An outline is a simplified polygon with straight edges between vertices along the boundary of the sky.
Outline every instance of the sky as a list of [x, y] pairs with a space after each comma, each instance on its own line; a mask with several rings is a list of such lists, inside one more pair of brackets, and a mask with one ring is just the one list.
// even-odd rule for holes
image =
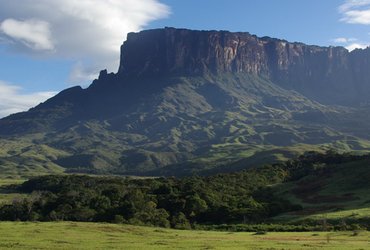
[[53, 0], [0, 0], [0, 118], [13, 113], [27, 110], [66, 88], [77, 85], [87, 87], [97, 76], [100, 70], [106, 69], [110, 72], [116, 72], [119, 64], [120, 46], [126, 38], [127, 32], [135, 32], [146, 29], [169, 27], [209, 30], [245, 31], [260, 36], [267, 36], [324, 46], [343, 46], [350, 50], [367, 47], [370, 43], [370, 0], [206, 0]]

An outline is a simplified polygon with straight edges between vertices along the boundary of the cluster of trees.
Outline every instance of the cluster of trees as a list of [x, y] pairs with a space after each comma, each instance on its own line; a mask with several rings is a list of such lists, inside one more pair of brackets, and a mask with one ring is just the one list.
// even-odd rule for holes
[[61, 220], [84, 221], [102, 221], [152, 225], [164, 227], [189, 228], [195, 223], [206, 223], [213, 224], [250, 222], [258, 223], [273, 215], [295, 208], [292, 204], [275, 196], [265, 187], [282, 181], [286, 175], [285, 171], [279, 168], [267, 167], [258, 169], [229, 174], [222, 174], [209, 177], [166, 178], [138, 179], [119, 177], [94, 177], [74, 175], [58, 176], [44, 176], [29, 180], [20, 186], [19, 191], [31, 193], [29, 197], [4, 206], [0, 210], [0, 220], [37, 220], [48, 221]]
[[300, 178], [309, 172], [316, 171], [324, 171], [322, 165], [334, 161], [349, 161], [354, 159], [349, 156], [337, 156], [317, 154], [307, 154], [297, 159], [283, 164], [275, 164], [234, 173], [221, 174], [205, 177], [196, 176], [181, 178], [156, 178], [136, 179], [128, 177], [96, 177], [76, 175], [42, 176], [27, 181], [19, 186], [17, 190], [30, 194], [28, 198], [15, 201], [11, 204], [2, 206], [0, 210], [0, 220], [28, 220], [51, 221], [61, 220], [78, 221], [93, 221], [125, 223], [186, 229], [198, 224], [208, 225], [215, 224], [231, 224], [244, 223], [255, 224], [264, 222], [280, 213], [302, 209], [300, 205], [295, 205], [275, 195], [272, 189], [272, 185], [289, 180]]

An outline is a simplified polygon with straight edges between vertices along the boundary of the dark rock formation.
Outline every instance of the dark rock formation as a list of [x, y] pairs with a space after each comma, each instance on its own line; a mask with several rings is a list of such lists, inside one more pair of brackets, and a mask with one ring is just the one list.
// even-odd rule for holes
[[118, 75], [132, 77], [152, 77], [176, 75], [187, 76], [227, 73], [247, 73], [267, 76], [273, 81], [286, 88], [295, 90], [315, 100], [328, 104], [355, 105], [366, 101], [370, 95], [370, 49], [356, 50], [350, 53], [344, 47], [323, 47], [306, 45], [302, 43], [290, 43], [286, 41], [267, 37], [259, 38], [248, 33], [234, 33], [226, 31], [197, 31], [182, 29], [167, 28], [163, 29], [148, 30], [137, 33], [130, 33], [126, 41], [121, 48], [121, 63], [119, 68]]

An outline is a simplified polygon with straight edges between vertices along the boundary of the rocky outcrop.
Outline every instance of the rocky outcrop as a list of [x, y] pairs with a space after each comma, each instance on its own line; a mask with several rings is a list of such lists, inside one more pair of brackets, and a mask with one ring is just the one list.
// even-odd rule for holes
[[234, 72], [247, 72], [262, 73], [268, 70], [266, 51], [258, 38], [247, 33], [232, 33], [224, 31], [194, 31], [182, 29], [164, 28], [166, 29], [150, 30], [137, 33], [130, 33], [127, 40], [122, 47], [121, 62], [119, 73], [127, 75], [159, 75], [178, 74], [195, 75], [209, 73]]
[[323, 47], [307, 45], [300, 43], [290, 43], [286, 41], [267, 37], [260, 38], [248, 33], [234, 33], [226, 31], [196, 31], [184, 29], [166, 28], [162, 29], [148, 30], [137, 33], [130, 33], [126, 41], [121, 48], [121, 63], [117, 74], [127, 77], [149, 77], [177, 75], [189, 76], [196, 75], [227, 73], [244, 73], [262, 75], [266, 76], [281, 86], [289, 89], [293, 89], [315, 100], [328, 104], [354, 105], [366, 101], [370, 95], [370, 60], [369, 49], [349, 52], [344, 47]]

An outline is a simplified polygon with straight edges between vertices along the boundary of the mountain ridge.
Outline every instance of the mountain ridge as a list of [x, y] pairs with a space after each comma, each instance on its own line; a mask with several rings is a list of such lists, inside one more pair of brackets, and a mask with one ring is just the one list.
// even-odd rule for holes
[[[333, 147], [343, 151], [353, 150], [370, 151], [370, 139], [367, 126], [369, 119], [365, 115], [368, 109], [363, 105], [370, 97], [370, 60], [369, 49], [350, 52], [340, 47], [319, 47], [270, 38], [259, 38], [248, 33], [234, 33], [223, 31], [195, 31], [183, 29], [165, 28], [129, 34], [126, 42], [122, 45], [121, 61], [118, 73], [109, 73], [104, 69], [88, 88], [74, 87], [67, 89], [29, 111], [9, 116], [0, 120], [0, 142], [3, 146], [0, 157], [4, 172], [12, 173], [13, 168], [24, 169], [21, 162], [28, 162], [27, 169], [40, 169], [46, 172], [55, 171], [132, 174], [187, 174], [215, 169], [238, 169], [269, 162], [285, 160], [309, 150], [324, 151]], [[356, 129], [351, 129], [352, 122], [356, 122]]]
[[[330, 95], [330, 88], [335, 88], [343, 94], [352, 94], [352, 102], [358, 103], [358, 98], [362, 99], [361, 93], [365, 91], [367, 96], [370, 92], [369, 84], [365, 85], [357, 79], [369, 79], [370, 75], [364, 68], [369, 68], [369, 63], [367, 59], [370, 49], [349, 51], [342, 47], [322, 47], [314, 45], [306, 45], [302, 43], [290, 43], [284, 40], [266, 37], [260, 38], [249, 33], [221, 31], [196, 31], [184, 29], [167, 28], [144, 31], [137, 33], [130, 33], [121, 48], [121, 62], [117, 74], [130, 76], [187, 75], [201, 75], [205, 73], [247, 73], [267, 76], [284, 87], [293, 89], [311, 97], [310, 89], [303, 85], [309, 77], [311, 84], [310, 88], [321, 88], [329, 84], [326, 95], [315, 99], [326, 104], [336, 104], [335, 100], [348, 106], [348, 100], [339, 99], [334, 96]], [[347, 82], [352, 82], [353, 88], [348, 88]], [[329, 96], [333, 101], [326, 103]], [[355, 61], [361, 61], [362, 65], [360, 65]]]

